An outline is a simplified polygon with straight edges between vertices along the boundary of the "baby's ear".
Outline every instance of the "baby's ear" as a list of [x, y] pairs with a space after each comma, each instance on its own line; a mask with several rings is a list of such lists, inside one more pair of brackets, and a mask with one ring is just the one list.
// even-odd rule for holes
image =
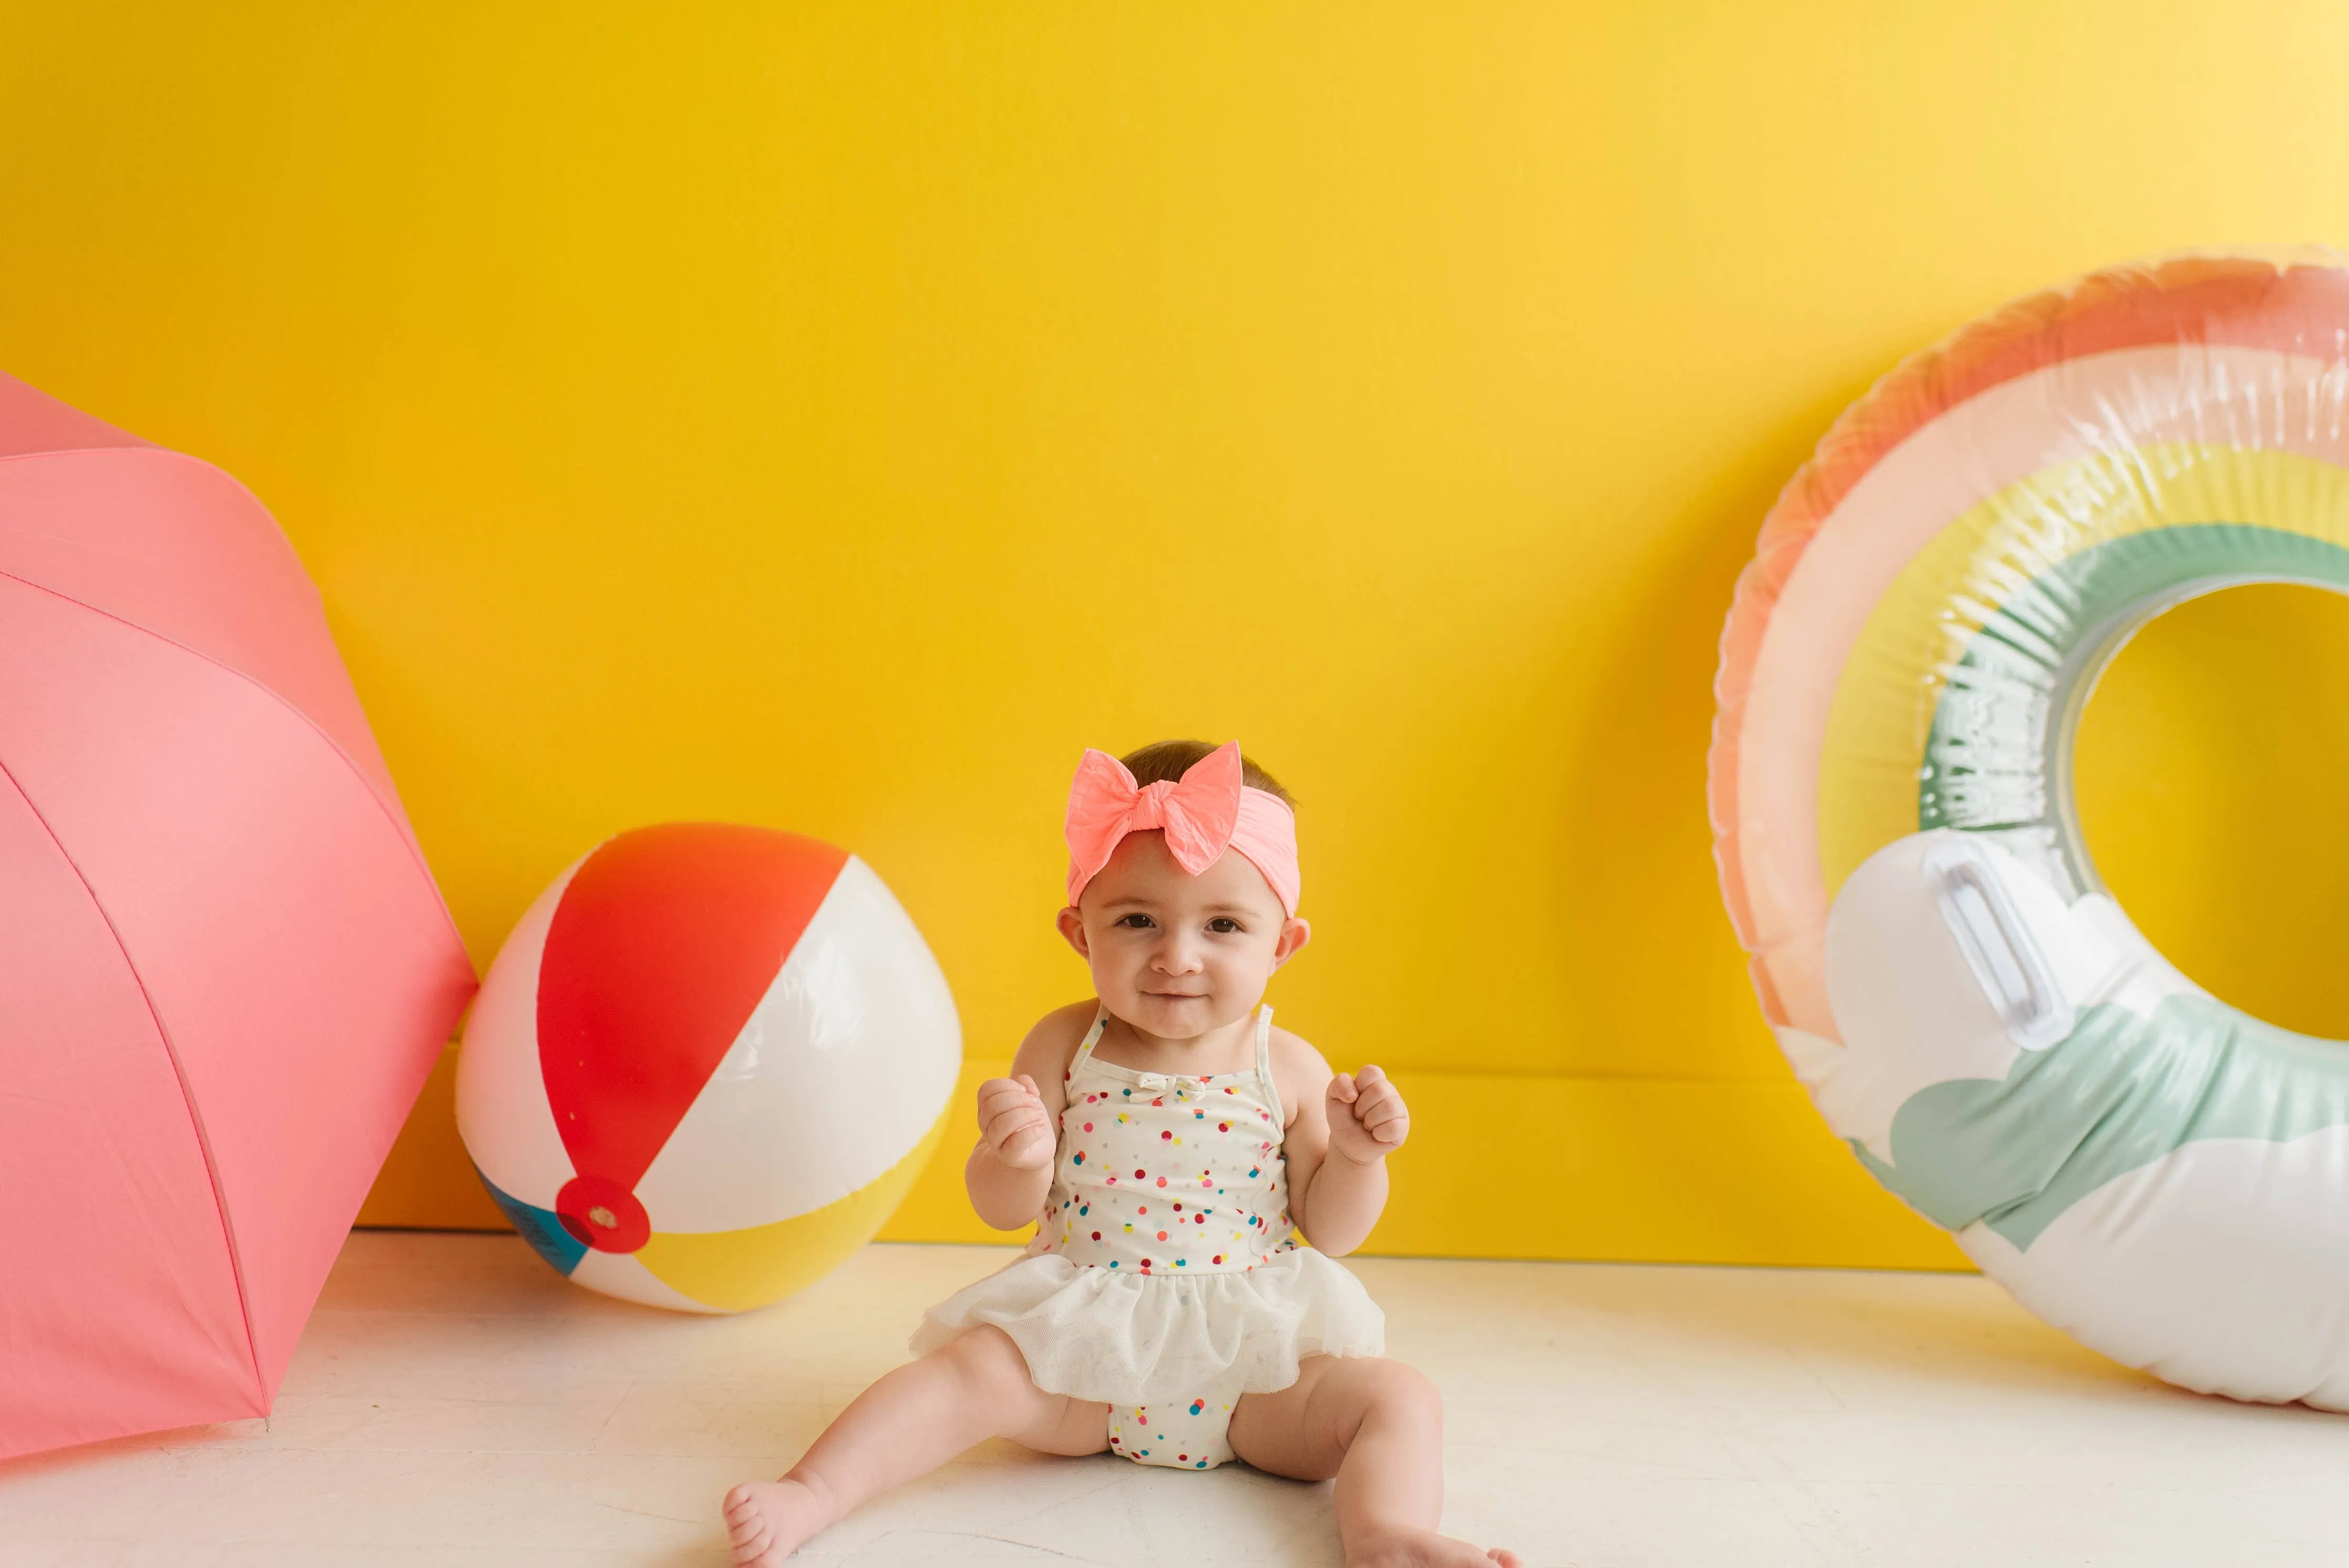
[[1274, 956], [1274, 968], [1278, 969], [1291, 960], [1309, 942], [1311, 934], [1309, 924], [1304, 919], [1292, 916], [1286, 919], [1277, 941]]
[[1056, 918], [1056, 928], [1072, 949], [1081, 957], [1090, 961], [1089, 947], [1080, 909], [1072, 905], [1063, 909]]

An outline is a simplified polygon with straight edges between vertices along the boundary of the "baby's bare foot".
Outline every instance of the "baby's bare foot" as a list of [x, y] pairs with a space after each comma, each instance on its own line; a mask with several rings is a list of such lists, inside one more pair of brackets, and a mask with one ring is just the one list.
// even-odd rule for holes
[[820, 1501], [812, 1490], [801, 1482], [787, 1478], [774, 1482], [752, 1482], [737, 1486], [726, 1495], [723, 1510], [737, 1568], [779, 1568], [793, 1551], [823, 1528], [825, 1522]]
[[1346, 1542], [1345, 1568], [1485, 1568], [1495, 1563], [1501, 1568], [1523, 1568], [1516, 1554], [1497, 1547], [1485, 1552], [1467, 1542], [1440, 1535], [1433, 1532], [1404, 1529], [1381, 1532], [1359, 1542]]

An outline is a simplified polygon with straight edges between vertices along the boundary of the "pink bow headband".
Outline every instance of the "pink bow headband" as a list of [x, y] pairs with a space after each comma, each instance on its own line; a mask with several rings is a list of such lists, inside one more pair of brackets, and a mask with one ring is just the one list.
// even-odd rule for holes
[[1122, 762], [1098, 750], [1087, 749], [1071, 783], [1064, 832], [1071, 856], [1067, 891], [1071, 907], [1129, 833], [1163, 830], [1169, 851], [1185, 872], [1196, 877], [1215, 864], [1227, 848], [1237, 851], [1258, 869], [1288, 914], [1294, 917], [1302, 889], [1293, 813], [1276, 794], [1244, 785], [1241, 753], [1237, 741], [1223, 745], [1188, 768], [1179, 781], [1140, 785]]

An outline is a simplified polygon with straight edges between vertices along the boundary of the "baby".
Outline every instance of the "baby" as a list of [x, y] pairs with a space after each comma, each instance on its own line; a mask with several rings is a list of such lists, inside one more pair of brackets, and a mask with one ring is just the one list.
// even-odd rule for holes
[[1097, 998], [1048, 1013], [1027, 1035], [1007, 1077], [979, 1085], [980, 1137], [965, 1172], [975, 1209], [998, 1230], [1042, 1220], [1024, 1257], [930, 1309], [911, 1344], [919, 1358], [880, 1379], [848, 1407], [780, 1481], [737, 1486], [724, 1502], [737, 1564], [771, 1568], [859, 1503], [996, 1436], [1051, 1455], [1112, 1453], [1143, 1464], [1206, 1470], [1233, 1458], [1279, 1476], [1334, 1482], [1336, 1521], [1349, 1565], [1517, 1563], [1437, 1534], [1442, 1496], [1440, 1398], [1424, 1376], [1383, 1357], [1383, 1316], [1350, 1272], [1331, 1260], [1359, 1246], [1384, 1207], [1387, 1156], [1408, 1134], [1406, 1105], [1377, 1066], [1337, 1075], [1306, 1041], [1273, 1027], [1261, 998], [1271, 974], [1306, 946], [1293, 813], [1281, 786], [1230, 745], [1169, 741], [1117, 760], [1089, 750], [1071, 786], [1066, 827], [1071, 863], [1059, 930], [1090, 965]]

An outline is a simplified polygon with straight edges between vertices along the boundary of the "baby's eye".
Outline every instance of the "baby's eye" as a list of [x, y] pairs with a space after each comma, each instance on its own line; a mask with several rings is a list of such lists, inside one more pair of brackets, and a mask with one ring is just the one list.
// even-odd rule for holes
[[1242, 931], [1243, 928], [1237, 920], [1229, 917], [1217, 917], [1210, 919], [1207, 924], [1207, 929], [1216, 934], [1235, 934]]
[[1115, 924], [1120, 927], [1137, 929], [1151, 929], [1154, 926], [1154, 922], [1151, 917], [1144, 913], [1133, 912], [1121, 918]]

